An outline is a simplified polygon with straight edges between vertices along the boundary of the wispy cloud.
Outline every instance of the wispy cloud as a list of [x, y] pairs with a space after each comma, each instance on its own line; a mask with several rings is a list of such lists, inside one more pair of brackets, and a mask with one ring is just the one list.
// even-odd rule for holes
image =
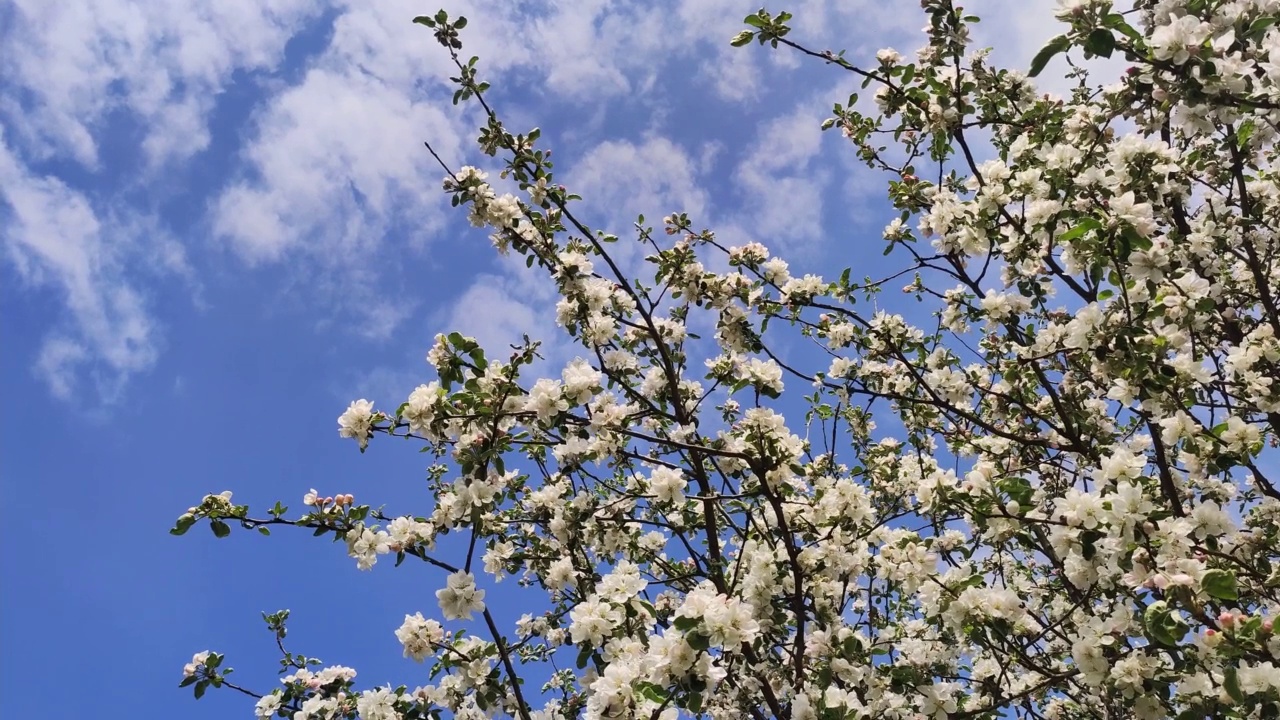
[[[449, 60], [426, 31], [408, 21], [424, 8], [414, 0], [197, 0], [180, 4], [122, 0], [10, 0], [0, 32], [0, 112], [5, 256], [27, 287], [57, 291], [66, 311], [32, 363], [56, 394], [69, 398], [88, 383], [109, 395], [155, 362], [164, 340], [154, 279], [177, 274], [189, 290], [202, 285], [189, 257], [222, 247], [243, 265], [261, 268], [316, 310], [315, 324], [386, 342], [428, 305], [428, 294], [388, 257], [426, 259], [452, 216], [439, 191], [439, 171], [419, 143], [429, 139], [450, 163], [474, 162], [475, 109], [456, 110], [448, 102]], [[875, 184], [852, 180], [848, 162], [831, 162], [826, 150], [848, 155], [848, 147], [821, 139], [817, 127], [830, 103], [844, 80], [834, 68], [828, 77], [793, 53], [729, 48], [727, 40], [758, 5], [754, 0], [504, 3], [467, 0], [446, 5], [473, 20], [465, 41], [513, 116], [538, 122], [537, 97], [555, 97], [555, 111], [576, 119], [574, 147], [586, 149], [563, 176], [591, 201], [592, 217], [624, 235], [635, 216], [683, 210], [725, 233], [804, 253], [821, 251], [829, 209]], [[864, 64], [881, 45], [909, 52], [919, 44], [922, 16], [895, 3], [798, 0], [785, 6], [795, 14], [796, 38], [817, 49], [843, 49]], [[202, 178], [196, 201], [208, 211], [179, 230], [159, 222], [155, 209], [129, 200], [170, 193], [166, 178], [211, 146], [213, 120], [228, 88], [256, 77], [248, 126], [232, 131], [232, 173]], [[490, 324], [505, 341], [524, 326], [542, 329], [529, 309], [550, 307], [525, 276], [496, 266], [498, 281], [464, 286], [453, 307], [497, 307], [492, 313], [459, 313], [455, 319]], [[1045, 22], [1052, 0], [981, 2], [980, 41], [1016, 46], [1001, 60], [1024, 63], [1057, 28]], [[740, 105], [744, 116], [724, 118], [752, 142], [737, 153], [681, 138], [681, 119], [661, 103], [676, 87]], [[608, 108], [624, 107], [654, 113], [637, 135], [609, 141]], [[126, 157], [141, 157], [141, 177], [112, 175], [104, 149], [124, 143]], [[304, 66], [281, 73], [287, 46], [304, 34], [322, 45], [308, 48]], [[771, 88], [782, 77], [812, 72], [780, 98]], [[121, 119], [137, 136], [107, 136]]]
[[[85, 196], [54, 177], [32, 175], [7, 146], [4, 136], [0, 136], [0, 234], [7, 256], [26, 285], [57, 293], [69, 313], [47, 336], [34, 367], [56, 397], [68, 399], [80, 389], [79, 375], [86, 370], [97, 386], [98, 395], [109, 400], [116, 397], [131, 374], [150, 368], [158, 352], [157, 326], [148, 313], [145, 295], [128, 269], [129, 259], [156, 239], [138, 235], [141, 225], [99, 215]], [[174, 246], [161, 238], [145, 251], [158, 250], [164, 260], [159, 269], [183, 271], [186, 263]]]
[[11, 0], [0, 58], [6, 81], [16, 86], [15, 97], [6, 97], [5, 117], [35, 157], [68, 155], [88, 167], [97, 166], [102, 122], [114, 111], [123, 111], [137, 118], [147, 130], [143, 146], [153, 164], [189, 157], [207, 146], [209, 137], [205, 120], [216, 96], [237, 71], [278, 66], [287, 41], [325, 7], [314, 0], [198, 0], [180, 3], [155, 3], [132, 0], [69, 0], [53, 3], [37, 0]]
[[458, 131], [436, 103], [413, 99], [357, 69], [345, 73], [313, 68], [299, 86], [292, 87], [273, 98], [257, 119], [256, 130], [244, 151], [246, 176], [231, 183], [218, 198], [213, 209], [214, 232], [250, 263], [281, 260], [287, 253], [308, 255], [320, 261], [345, 266], [378, 244], [394, 221], [410, 223], [420, 234], [439, 224], [433, 211], [440, 203], [439, 172], [430, 156], [421, 150], [423, 138], [433, 137], [446, 155], [459, 155]]

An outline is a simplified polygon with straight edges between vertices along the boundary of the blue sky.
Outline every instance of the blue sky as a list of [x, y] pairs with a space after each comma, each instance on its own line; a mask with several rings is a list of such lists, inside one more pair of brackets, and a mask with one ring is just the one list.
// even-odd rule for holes
[[[264, 689], [274, 682], [275, 656], [258, 613], [291, 607], [293, 649], [360, 669], [362, 685], [425, 683], [424, 669], [401, 657], [393, 632], [405, 613], [433, 611], [441, 577], [418, 566], [359, 573], [342, 548], [298, 534], [169, 537], [172, 520], [205, 493], [232, 489], [238, 502], [299, 504], [308, 487], [411, 513], [422, 500], [423, 459], [409, 445], [376, 441], [365, 456], [337, 436], [335, 418], [355, 397], [393, 406], [427, 376], [423, 356], [436, 332], [457, 329], [497, 348], [522, 334], [555, 338], [550, 287], [495, 257], [486, 240], [444, 202], [438, 169], [420, 144], [427, 139], [452, 163], [495, 167], [473, 148], [476, 111], [449, 105], [447, 55], [410, 18], [438, 7], [403, 1], [207, 0], [177, 4], [136, 0], [4, 0], [0, 8], [0, 391], [8, 407], [0, 434], [0, 486], [5, 512], [0, 600], [0, 714], [79, 718], [88, 704], [107, 718], [179, 713], [193, 719], [249, 715], [249, 705], [227, 692], [196, 702], [176, 687], [182, 664], [205, 647], [225, 652], [244, 684]], [[831, 104], [856, 89], [850, 79], [790, 54], [727, 46], [754, 2], [685, 0], [655, 3], [447, 3], [472, 21], [464, 35], [512, 128], [542, 127], [566, 183], [586, 198], [586, 217], [624, 236], [638, 212], [655, 218], [680, 209], [733, 244], [757, 239], [786, 256], [800, 272], [879, 259], [879, 230], [887, 222], [882, 179], [864, 170], [837, 136], [817, 132]], [[863, 63], [881, 46], [914, 51], [923, 20], [913, 2], [792, 2], [797, 38], [815, 47], [843, 48]], [[1001, 42], [997, 58], [1020, 67], [1055, 30], [1048, 0], [977, 0], [985, 43]], [[551, 361], [572, 358], [571, 348], [551, 343]]]

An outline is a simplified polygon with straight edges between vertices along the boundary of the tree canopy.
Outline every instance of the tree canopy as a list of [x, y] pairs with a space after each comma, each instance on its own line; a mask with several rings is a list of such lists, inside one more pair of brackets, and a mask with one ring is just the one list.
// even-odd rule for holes
[[[431, 676], [425, 687], [357, 687], [354, 672], [284, 650], [286, 611], [266, 618], [280, 645], [282, 681], [238, 685], [218, 653], [200, 652], [185, 669], [183, 685], [232, 688], [257, 698], [257, 717], [398, 719], [465, 718], [1035, 718], [1279, 717], [1280, 495], [1273, 449], [1280, 438], [1280, 188], [1275, 167], [1280, 108], [1280, 4], [1273, 0], [1140, 0], [1123, 12], [1106, 0], [1058, 0], [1062, 31], [1023, 71], [996, 67], [969, 39], [974, 18], [948, 0], [922, 0], [926, 42], [912, 57], [888, 48], [867, 59], [807, 47], [791, 33], [789, 12], [755, 12], [731, 43], [794, 52], [861, 79], [875, 99], [837, 102], [822, 127], [843, 134], [858, 159], [884, 172], [894, 213], [884, 219], [883, 248], [902, 268], [886, 278], [862, 277], [852, 249], [849, 268], [827, 277], [795, 274], [763, 244], [728, 245], [677, 207], [621, 233], [586, 225], [535, 130], [508, 128], [488, 97], [482, 61], [464, 53], [467, 20], [443, 12], [416, 18], [457, 65], [455, 103], [478, 103], [487, 121], [477, 137], [488, 167], [442, 165], [443, 189], [502, 254], [519, 255], [559, 291], [556, 320], [580, 356], [538, 378], [539, 338], [511, 348], [484, 348], [461, 332], [438, 336], [426, 359], [438, 374], [397, 405], [356, 400], [339, 418], [339, 432], [364, 450], [384, 435], [414, 438], [432, 459], [424, 507], [391, 511], [311, 490], [300, 513], [279, 505], [256, 515], [226, 494], [210, 495], [177, 520], [176, 535], [206, 521], [216, 535], [288, 525], [339, 538], [362, 569], [391, 557], [435, 572], [437, 604], [407, 617], [394, 635]], [[491, 611], [485, 588], [502, 577], [535, 610], [511, 622]], [[1073, 59], [1069, 97], [1040, 93], [1033, 77], [1059, 54]], [[1095, 78], [1079, 58], [1123, 56], [1131, 66], [1121, 77]]]

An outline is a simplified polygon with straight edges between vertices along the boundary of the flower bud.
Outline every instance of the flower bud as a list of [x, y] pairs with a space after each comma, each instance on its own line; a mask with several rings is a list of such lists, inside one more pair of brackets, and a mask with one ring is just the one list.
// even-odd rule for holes
[[1204, 645], [1210, 648], [1216, 647], [1221, 644], [1223, 637], [1221, 634], [1212, 629], [1208, 629], [1204, 633], [1203, 640]]

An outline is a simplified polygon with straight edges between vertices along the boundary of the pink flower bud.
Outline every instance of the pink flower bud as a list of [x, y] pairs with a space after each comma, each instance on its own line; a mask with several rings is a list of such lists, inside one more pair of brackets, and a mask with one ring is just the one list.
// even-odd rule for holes
[[1223, 611], [1218, 618], [1219, 624], [1224, 628], [1229, 628], [1235, 623], [1235, 616], [1229, 611]]

